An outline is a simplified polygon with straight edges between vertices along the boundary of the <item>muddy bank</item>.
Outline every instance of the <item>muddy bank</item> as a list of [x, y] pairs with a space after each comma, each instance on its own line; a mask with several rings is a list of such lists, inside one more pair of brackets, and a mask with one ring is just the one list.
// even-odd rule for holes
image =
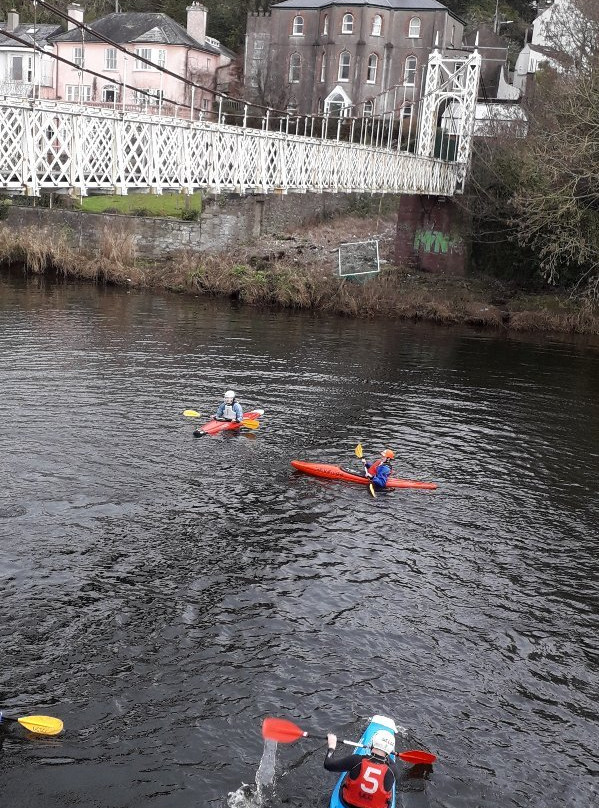
[[[134, 243], [126, 232], [107, 228], [91, 253], [71, 245], [68, 232], [29, 228], [16, 231], [0, 223], [0, 265], [22, 264], [27, 272], [38, 274], [56, 272], [70, 278], [134, 287], [168, 290], [182, 293], [232, 297], [248, 304], [312, 310], [354, 317], [388, 317], [524, 331], [599, 334], [599, 311], [572, 299], [565, 293], [527, 294], [494, 279], [480, 275], [462, 278], [433, 275], [394, 266], [391, 262], [396, 216], [345, 217], [287, 234], [264, 236], [249, 246], [241, 246], [225, 255], [199, 254], [188, 249], [176, 250], [161, 262], [138, 258]], [[380, 238], [381, 275], [356, 280], [337, 277], [338, 247], [341, 242]]]

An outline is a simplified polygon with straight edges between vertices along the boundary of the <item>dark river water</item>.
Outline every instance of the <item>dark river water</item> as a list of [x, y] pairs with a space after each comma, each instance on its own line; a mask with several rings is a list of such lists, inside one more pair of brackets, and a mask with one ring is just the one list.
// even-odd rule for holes
[[[188, 808], [245, 804], [239, 786], [253, 781], [264, 748], [259, 727], [265, 714], [290, 718], [310, 730], [357, 738], [372, 713], [387, 714], [409, 729], [408, 746], [432, 749], [439, 757], [428, 790], [430, 805], [457, 808], [588, 808], [595, 803], [597, 662], [597, 575], [599, 464], [599, 345], [380, 322], [360, 322], [253, 310], [210, 301], [26, 281], [16, 273], [0, 278], [0, 700], [13, 714], [46, 713], [63, 718], [66, 732], [56, 738], [35, 738], [11, 724], [0, 729], [0, 804], [9, 808]], [[372, 499], [366, 489], [297, 475], [288, 464], [293, 457], [352, 464], [358, 440], [371, 457], [387, 445], [395, 450], [397, 475], [437, 481], [438, 491], [398, 491]], [[267, 805], [325, 807], [336, 777], [322, 769], [323, 742], [306, 740], [278, 749], [276, 780]], [[237, 390], [242, 404], [266, 409], [258, 432], [196, 439], [181, 411], [189, 406], [209, 417], [229, 386]]]

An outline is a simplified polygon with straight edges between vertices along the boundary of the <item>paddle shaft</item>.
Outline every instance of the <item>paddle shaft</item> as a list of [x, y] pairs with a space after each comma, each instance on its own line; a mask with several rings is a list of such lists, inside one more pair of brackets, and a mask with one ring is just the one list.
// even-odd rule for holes
[[[358, 748], [362, 746], [362, 744], [346, 740], [338, 739], [338, 742], [351, 747]], [[318, 735], [310, 733], [304, 732], [304, 737], [308, 737], [316, 739], [324, 740], [328, 740], [328, 736]]]

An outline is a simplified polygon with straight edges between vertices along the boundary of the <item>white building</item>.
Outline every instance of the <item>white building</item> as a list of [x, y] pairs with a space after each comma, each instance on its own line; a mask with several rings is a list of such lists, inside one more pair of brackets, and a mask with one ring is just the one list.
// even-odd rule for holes
[[[55, 61], [52, 57], [53, 47], [47, 43], [48, 38], [61, 30], [60, 25], [21, 23], [17, 12], [12, 10], [7, 13], [7, 21], [0, 23], [0, 95], [8, 95], [26, 97], [52, 98], [54, 94]], [[44, 53], [35, 50], [34, 44], [43, 49]], [[11, 34], [18, 38], [21, 42], [11, 38]]]
[[532, 24], [532, 35], [521, 51], [516, 62], [514, 74], [514, 86], [524, 93], [528, 76], [534, 74], [540, 66], [546, 64], [560, 72], [564, 72], [570, 69], [577, 69], [584, 58], [585, 40], [588, 36], [589, 25], [581, 9], [574, 0], [556, 0], [541, 11]]

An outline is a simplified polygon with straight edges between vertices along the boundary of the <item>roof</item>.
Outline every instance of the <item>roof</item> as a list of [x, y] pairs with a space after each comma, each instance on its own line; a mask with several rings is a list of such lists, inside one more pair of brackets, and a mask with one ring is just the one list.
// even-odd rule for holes
[[[34, 27], [33, 23], [22, 23], [15, 28], [11, 33], [28, 42], [32, 46], [34, 43], [34, 35], [36, 44], [43, 47], [47, 42], [48, 38], [52, 35], [60, 32], [62, 26], [54, 24], [38, 24]], [[23, 48], [27, 47], [3, 33], [6, 29], [7, 23], [3, 21], [0, 25], [0, 47], [10, 46], [16, 48]]]
[[282, 8], [295, 9], [315, 9], [338, 5], [347, 6], [364, 6], [393, 9], [394, 10], [410, 10], [435, 11], [442, 10], [452, 13], [447, 7], [437, 0], [283, 0], [283, 2], [278, 3], [271, 7], [271, 10]]
[[[124, 12], [122, 13], [112, 13], [93, 22], [88, 24], [89, 28], [107, 38], [119, 44], [148, 42], [155, 43], [186, 46], [216, 54], [220, 52], [216, 47], [207, 43], [201, 44], [187, 33], [185, 28], [163, 13], [139, 12]], [[52, 37], [52, 42], [82, 42], [82, 31], [77, 27], [72, 30], [64, 32]], [[85, 35], [85, 42], [102, 41], [86, 30]]]

